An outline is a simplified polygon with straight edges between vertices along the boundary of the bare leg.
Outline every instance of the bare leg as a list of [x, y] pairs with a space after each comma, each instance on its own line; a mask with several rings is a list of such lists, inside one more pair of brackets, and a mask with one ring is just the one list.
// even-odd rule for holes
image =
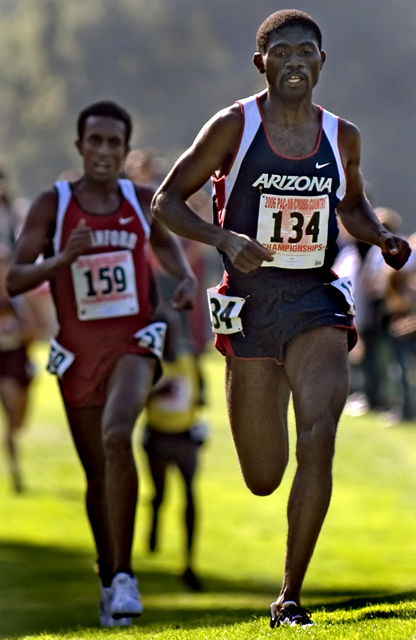
[[86, 503], [87, 512], [94, 538], [97, 552], [100, 577], [104, 586], [110, 586], [113, 575], [113, 558], [112, 543], [107, 510], [105, 476], [105, 462], [101, 434], [102, 407], [94, 407], [78, 409], [67, 405], [66, 411], [73, 439], [80, 459], [85, 471], [87, 480]]
[[158, 520], [159, 510], [162, 504], [164, 495], [166, 472], [167, 462], [163, 459], [152, 452], [153, 453], [148, 454], [149, 460], [149, 466], [152, 478], [154, 484], [155, 492], [152, 502], [152, 524], [149, 539], [149, 548], [152, 552], [156, 551], [157, 545], [157, 540]]
[[4, 445], [9, 465], [10, 473], [15, 491], [19, 492], [23, 490], [23, 485], [18, 453], [17, 433], [22, 426], [27, 407], [28, 397], [28, 388], [20, 386], [16, 380], [8, 377], [0, 378], [0, 397], [6, 416], [6, 428], [4, 440]]
[[348, 392], [347, 340], [345, 331], [332, 327], [322, 327], [299, 335], [291, 343], [288, 350], [285, 367], [293, 394], [298, 436], [297, 449], [298, 465], [288, 504], [288, 517], [289, 527], [284, 578], [278, 604], [291, 600], [300, 604], [300, 592], [308, 565], [329, 506], [332, 488], [332, 464], [337, 426]]
[[194, 541], [196, 512], [196, 508], [194, 492], [194, 481], [197, 465], [197, 458], [198, 444], [190, 439], [183, 443], [180, 454], [177, 460], [177, 465], [184, 482], [186, 496], [185, 511], [186, 539], [186, 557], [187, 567], [191, 567]]
[[130, 354], [126, 354], [120, 358], [111, 376], [108, 387], [107, 402], [103, 412], [102, 427], [103, 442], [106, 464], [106, 487], [107, 505], [114, 549], [114, 573], [123, 572], [133, 574], [131, 556], [138, 489], [138, 477], [132, 449], [132, 434], [137, 418], [145, 405], [152, 385], [157, 363], [157, 359]]
[[244, 479], [249, 489], [256, 495], [269, 495], [279, 486], [287, 464], [288, 457], [287, 414], [290, 391], [285, 371], [282, 366], [271, 360], [255, 360], [245, 361], [227, 357], [226, 368], [226, 394], [229, 419], [237, 454]]

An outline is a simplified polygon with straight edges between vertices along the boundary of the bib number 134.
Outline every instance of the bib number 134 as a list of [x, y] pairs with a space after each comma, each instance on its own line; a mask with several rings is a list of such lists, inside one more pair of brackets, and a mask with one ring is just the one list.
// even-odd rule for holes
[[208, 300], [212, 326], [213, 332], [221, 334], [230, 334], [242, 331], [242, 322], [240, 317], [240, 313], [246, 299], [240, 297], [223, 295], [218, 293], [217, 289], [214, 287], [207, 290]]

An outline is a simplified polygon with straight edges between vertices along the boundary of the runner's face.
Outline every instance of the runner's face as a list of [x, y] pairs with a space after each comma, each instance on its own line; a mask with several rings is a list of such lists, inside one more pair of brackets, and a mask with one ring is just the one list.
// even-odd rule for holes
[[126, 136], [126, 128], [125, 123], [112, 117], [95, 116], [91, 116], [86, 120], [82, 139], [76, 142], [79, 151], [84, 160], [84, 167], [86, 175], [98, 182], [105, 182], [117, 178], [128, 149], [125, 142]]
[[289, 97], [301, 97], [311, 91], [318, 81], [321, 68], [325, 59], [325, 52], [319, 50], [315, 35], [312, 31], [300, 25], [292, 25], [281, 29], [272, 34], [265, 55], [255, 54], [254, 61], [260, 72], [266, 74], [268, 84], [271, 89], [275, 88], [283, 95]]

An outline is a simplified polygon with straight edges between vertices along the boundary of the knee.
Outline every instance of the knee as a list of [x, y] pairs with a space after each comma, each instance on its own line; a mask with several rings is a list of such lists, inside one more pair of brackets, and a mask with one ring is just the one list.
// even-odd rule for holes
[[315, 423], [311, 428], [300, 433], [297, 444], [297, 460], [299, 465], [312, 467], [319, 471], [325, 472], [332, 469], [332, 463], [335, 450], [336, 424], [333, 420], [329, 419]]
[[103, 429], [103, 446], [105, 458], [110, 458], [129, 459], [132, 455], [132, 439], [130, 430], [119, 425], [108, 427]]
[[262, 497], [271, 495], [278, 485], [274, 485], [268, 482], [255, 481], [251, 481], [246, 479], [245, 481], [248, 488], [254, 495]]
[[89, 490], [100, 490], [105, 483], [105, 464], [103, 459], [99, 461], [99, 464], [91, 465], [85, 465], [84, 468]]
[[247, 487], [254, 495], [261, 496], [267, 496], [272, 494], [277, 489], [281, 482], [283, 477], [287, 462], [287, 461], [283, 464], [277, 465], [268, 469], [264, 467], [255, 469], [250, 472], [247, 470], [242, 470], [244, 479]]

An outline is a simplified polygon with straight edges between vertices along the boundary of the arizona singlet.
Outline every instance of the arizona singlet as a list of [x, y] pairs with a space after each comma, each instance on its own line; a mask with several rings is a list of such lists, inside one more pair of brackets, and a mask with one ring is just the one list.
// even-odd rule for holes
[[[235, 269], [226, 255], [222, 254], [225, 272], [223, 282], [217, 290], [218, 297], [212, 289], [209, 298], [217, 346], [221, 352], [244, 358], [272, 357], [281, 362], [284, 358], [285, 344], [298, 332], [318, 325], [332, 325], [352, 328], [351, 316], [346, 312], [354, 307], [350, 292], [346, 292], [348, 301], [330, 285], [337, 279], [331, 268], [338, 250], [336, 242], [338, 234], [336, 207], [345, 193], [345, 176], [338, 144], [338, 117], [321, 108], [321, 126], [316, 147], [309, 155], [294, 158], [283, 156], [273, 149], [264, 126], [258, 96], [252, 96], [238, 102], [245, 117], [239, 147], [229, 174], [213, 178], [216, 223], [227, 229], [256, 239], [264, 246], [275, 252], [273, 262], [264, 262], [262, 267], [246, 275]], [[260, 333], [264, 333], [266, 325], [276, 339], [276, 345], [256, 349]], [[314, 311], [309, 315], [303, 314], [298, 302], [308, 297], [306, 304], [311, 310], [310, 300], [314, 299]], [[254, 315], [261, 323], [254, 328]], [[221, 298], [221, 294], [230, 297], [231, 302]], [[267, 355], [271, 347], [276, 353]], [[270, 323], [275, 316], [277, 323]], [[263, 313], [265, 322], [260, 321]]]
[[68, 404], [79, 407], [105, 404], [105, 384], [116, 362], [123, 353], [150, 354], [147, 342], [137, 338], [137, 333], [151, 324], [155, 302], [152, 298], [152, 277], [149, 259], [148, 241], [150, 234], [150, 226], [138, 200], [133, 183], [127, 180], [119, 180], [119, 186], [122, 197], [120, 207], [115, 211], [106, 215], [89, 213], [81, 208], [68, 182], [57, 182], [58, 205], [55, 231], [47, 255], [56, 254], [63, 250], [73, 229], [83, 220], [91, 230], [92, 247], [70, 265], [59, 270], [51, 283], [51, 289], [57, 312], [59, 327], [58, 337], [52, 343], [52, 350], [48, 369], [60, 376], [61, 389]]

